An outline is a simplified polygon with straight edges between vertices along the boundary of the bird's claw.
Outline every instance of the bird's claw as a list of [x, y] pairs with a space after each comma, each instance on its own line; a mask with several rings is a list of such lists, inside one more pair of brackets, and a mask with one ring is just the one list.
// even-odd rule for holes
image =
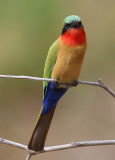
[[72, 84], [72, 86], [76, 87], [78, 84], [78, 80], [74, 80]]
[[59, 84], [59, 80], [57, 79], [55, 79], [55, 84]]

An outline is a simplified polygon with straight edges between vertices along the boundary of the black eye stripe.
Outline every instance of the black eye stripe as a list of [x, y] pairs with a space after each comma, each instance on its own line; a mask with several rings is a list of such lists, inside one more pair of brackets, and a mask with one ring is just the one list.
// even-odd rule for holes
[[81, 21], [77, 23], [79, 24], [80, 25], [81, 25]]
[[62, 30], [62, 34], [63, 34], [68, 30], [72, 28], [78, 28], [83, 27], [82, 22], [80, 21], [73, 21], [70, 23], [65, 23], [64, 26]]
[[65, 26], [69, 26], [73, 23], [65, 23]]
[[68, 30], [68, 26], [65, 25], [63, 29], [62, 30], [62, 34], [63, 34]]
[[[70, 23], [65, 23], [65, 26], [71, 26], [74, 22]], [[77, 24], [80, 25], [81, 25], [81, 21], [77, 21]]]

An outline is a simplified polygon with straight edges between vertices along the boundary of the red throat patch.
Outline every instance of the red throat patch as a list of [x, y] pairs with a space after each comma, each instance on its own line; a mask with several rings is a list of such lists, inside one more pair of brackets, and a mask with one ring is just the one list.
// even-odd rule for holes
[[86, 41], [86, 36], [85, 32], [83, 28], [74, 28], [70, 29], [65, 33], [62, 35], [61, 34], [61, 38], [65, 44], [66, 43], [68, 45], [72, 46], [81, 45], [85, 43]]

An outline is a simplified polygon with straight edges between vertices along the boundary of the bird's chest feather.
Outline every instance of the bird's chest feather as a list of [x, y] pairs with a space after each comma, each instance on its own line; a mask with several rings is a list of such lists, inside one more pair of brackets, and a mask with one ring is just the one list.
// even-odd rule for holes
[[61, 41], [59, 44], [59, 49], [57, 58], [52, 74], [52, 78], [57, 79], [62, 82], [70, 83], [77, 79], [78, 79], [79, 74], [81, 69], [81, 66], [83, 59], [86, 47], [86, 43], [82, 45], [79, 45], [75, 47], [69, 47], [64, 44]]

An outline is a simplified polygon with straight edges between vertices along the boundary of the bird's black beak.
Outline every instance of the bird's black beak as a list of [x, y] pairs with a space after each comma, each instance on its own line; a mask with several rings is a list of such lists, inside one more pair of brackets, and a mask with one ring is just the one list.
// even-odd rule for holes
[[74, 22], [73, 20], [72, 27], [73, 28], [80, 28], [84, 26], [82, 24], [81, 21], [79, 21], [75, 20]]

